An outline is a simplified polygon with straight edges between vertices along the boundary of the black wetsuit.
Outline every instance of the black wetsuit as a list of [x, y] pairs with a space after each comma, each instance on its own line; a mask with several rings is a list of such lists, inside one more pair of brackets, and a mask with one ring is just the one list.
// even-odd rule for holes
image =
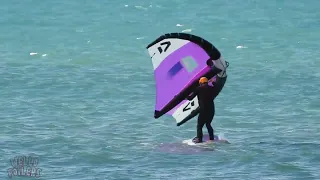
[[214, 87], [213, 89], [213, 93], [212, 91], [214, 98], [212, 99], [215, 99], [219, 94], [223, 88], [226, 82], [227, 78], [227, 76], [225, 77], [218, 77], [217, 75], [216, 80], [214, 83], [212, 83]]
[[211, 123], [213, 119], [215, 113], [214, 98], [215, 92], [213, 87], [208, 85], [209, 84], [206, 84], [198, 86], [191, 96], [188, 97], [189, 100], [194, 98], [196, 95], [198, 99], [200, 112], [199, 113], [197, 127], [197, 138], [198, 138], [201, 143], [202, 141], [203, 134], [202, 129], [205, 124], [206, 125], [210, 139], [210, 140], [214, 140], [214, 132]]
[[[214, 100], [219, 94], [223, 88], [227, 80], [226, 69], [229, 65], [229, 64], [226, 60], [226, 66], [218, 67], [214, 66], [212, 61], [207, 61], [207, 65], [211, 67], [211, 71], [207, 74], [206, 75], [207, 78], [216, 76], [216, 80], [213, 84], [213, 87], [210, 87], [211, 91], [212, 89], [212, 96], [213, 96], [212, 100]], [[194, 113], [184, 120], [184, 123], [193, 118], [200, 113], [200, 107], [195, 110], [194, 109]], [[214, 112], [215, 111], [213, 107], [213, 114]], [[214, 103], [213, 106], [214, 108]], [[190, 99], [189, 97], [188, 99]]]

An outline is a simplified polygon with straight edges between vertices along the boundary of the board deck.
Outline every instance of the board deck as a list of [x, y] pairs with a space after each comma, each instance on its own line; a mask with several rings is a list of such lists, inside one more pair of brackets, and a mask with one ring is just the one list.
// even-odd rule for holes
[[215, 135], [214, 137], [214, 141], [213, 142], [208, 140], [211, 140], [209, 139], [209, 135], [207, 134], [206, 133], [203, 137], [203, 142], [201, 143], [194, 143], [193, 140], [192, 142], [193, 138], [185, 140], [183, 140], [183, 143], [186, 144], [193, 146], [198, 145], [196, 146], [200, 145], [204, 145], [212, 143], [229, 143], [228, 140], [225, 139]]

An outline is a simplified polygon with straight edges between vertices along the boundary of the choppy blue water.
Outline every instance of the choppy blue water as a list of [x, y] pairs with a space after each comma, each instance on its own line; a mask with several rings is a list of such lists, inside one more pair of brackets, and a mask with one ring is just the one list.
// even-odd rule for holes
[[[162, 1], [36, 1], [4, 1], [0, 7], [0, 93], [1, 97], [0, 114], [0, 179], [7, 179], [16, 156], [30, 156], [38, 159], [40, 179], [109, 179], [182, 179], [278, 179], [282, 180], [303, 179], [320, 179], [320, 122], [320, 54], [319, 50], [320, 24], [319, 1], [275, 1], [208, 1], [204, 4], [197, 1], [168, 0]], [[155, 97], [155, 87], [152, 64], [145, 49], [146, 45], [164, 33], [186, 31], [210, 40], [230, 63], [228, 82], [216, 101], [216, 114], [213, 125], [216, 133], [228, 139], [232, 144], [216, 145], [212, 151], [181, 153], [180, 142], [195, 135], [195, 119], [180, 127], [176, 126], [173, 118], [165, 117], [155, 120], [153, 116]], [[166, 146], [166, 151], [159, 147]]]

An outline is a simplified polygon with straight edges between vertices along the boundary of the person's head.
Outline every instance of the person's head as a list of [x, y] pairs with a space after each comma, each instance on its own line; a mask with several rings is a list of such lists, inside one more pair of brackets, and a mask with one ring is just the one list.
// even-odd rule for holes
[[199, 80], [199, 85], [203, 85], [208, 83], [208, 79], [205, 77], [201, 77]]

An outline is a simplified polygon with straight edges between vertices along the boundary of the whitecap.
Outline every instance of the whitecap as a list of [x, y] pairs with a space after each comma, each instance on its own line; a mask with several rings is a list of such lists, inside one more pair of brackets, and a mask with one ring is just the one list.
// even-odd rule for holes
[[193, 30], [191, 29], [184, 29], [186, 30], [182, 30], [182, 32], [191, 32]]
[[76, 29], [76, 32], [80, 32], [81, 33], [85, 31], [82, 29]]
[[239, 45], [240, 46], [235, 47], [238, 49], [247, 48], [247, 47]]
[[148, 9], [142, 6], [135, 6], [135, 8], [140, 9], [146, 10]]

